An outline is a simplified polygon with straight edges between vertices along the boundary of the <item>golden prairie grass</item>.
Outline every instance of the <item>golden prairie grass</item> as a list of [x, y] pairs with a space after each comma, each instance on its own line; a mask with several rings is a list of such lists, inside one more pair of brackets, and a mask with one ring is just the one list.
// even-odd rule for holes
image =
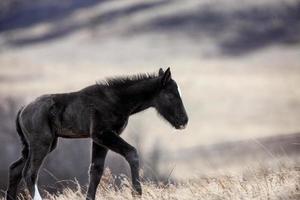
[[[205, 199], [213, 200], [224, 199], [233, 200], [244, 199], [248, 200], [253, 199], [283, 199], [281, 200], [291, 199], [295, 200], [300, 198], [300, 169], [296, 166], [298, 165], [288, 166], [283, 165], [275, 169], [265, 167], [261, 167], [254, 169], [248, 169], [239, 174], [224, 174], [208, 177], [203, 176], [196, 179], [180, 181], [173, 183], [164, 184], [160, 183], [153, 183], [149, 181], [143, 182], [143, 193], [142, 197], [136, 199], [155, 200], [159, 199], [163, 200], [168, 199], [176, 200]], [[117, 178], [112, 175], [107, 168], [97, 192], [97, 199], [116, 200], [114, 199], [123, 200], [134, 199], [132, 196], [130, 183], [126, 177], [121, 176], [121, 185], [117, 190], [115, 186], [115, 182]], [[68, 200], [66, 199], [80, 200], [85, 199], [85, 193], [79, 185], [75, 191], [67, 188], [61, 193], [56, 195], [48, 195], [47, 199], [52, 200]]]

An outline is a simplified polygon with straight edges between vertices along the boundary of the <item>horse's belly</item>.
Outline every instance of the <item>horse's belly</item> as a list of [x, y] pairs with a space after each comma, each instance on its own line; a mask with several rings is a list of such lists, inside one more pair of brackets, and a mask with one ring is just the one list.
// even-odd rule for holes
[[89, 133], [90, 132], [80, 131], [75, 131], [70, 129], [62, 128], [63, 129], [59, 130], [58, 136], [60, 137], [67, 138], [86, 138], [90, 136]]

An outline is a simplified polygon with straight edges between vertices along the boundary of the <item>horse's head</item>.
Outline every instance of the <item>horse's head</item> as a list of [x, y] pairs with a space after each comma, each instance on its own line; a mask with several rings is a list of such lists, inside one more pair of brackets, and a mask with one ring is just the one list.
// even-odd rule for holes
[[159, 114], [163, 116], [171, 125], [177, 129], [184, 129], [186, 126], [188, 122], [188, 117], [183, 104], [181, 97], [180, 89], [176, 82], [172, 79], [170, 69], [169, 67], [165, 72], [161, 69], [159, 71], [159, 79], [161, 82], [161, 87], [160, 91], [155, 99], [155, 107]]

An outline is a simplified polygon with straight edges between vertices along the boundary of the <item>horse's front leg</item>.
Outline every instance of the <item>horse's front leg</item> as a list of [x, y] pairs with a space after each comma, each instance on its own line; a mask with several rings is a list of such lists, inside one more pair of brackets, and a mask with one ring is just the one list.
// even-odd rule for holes
[[95, 134], [93, 136], [93, 141], [98, 144], [103, 145], [109, 149], [121, 155], [126, 159], [129, 164], [131, 169], [131, 173], [134, 192], [133, 194], [142, 195], [142, 190], [140, 182], [139, 171], [139, 159], [138, 154], [136, 149], [125, 141], [119, 136], [112, 131], [106, 131], [101, 133]]
[[93, 142], [92, 147], [92, 155], [90, 168], [89, 175], [89, 183], [86, 200], [94, 200], [95, 198], [97, 187], [99, 184], [101, 177], [103, 173], [105, 158], [107, 154], [108, 149], [102, 146], [100, 146]]

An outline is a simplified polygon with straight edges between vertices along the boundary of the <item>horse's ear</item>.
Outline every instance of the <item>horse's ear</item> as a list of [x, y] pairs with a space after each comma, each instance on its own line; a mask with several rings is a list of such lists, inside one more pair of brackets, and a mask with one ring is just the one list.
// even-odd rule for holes
[[162, 79], [162, 85], [165, 86], [171, 79], [171, 72], [169, 67], [164, 73]]
[[159, 70], [159, 76], [162, 76], [164, 73], [163, 69], [161, 67]]

